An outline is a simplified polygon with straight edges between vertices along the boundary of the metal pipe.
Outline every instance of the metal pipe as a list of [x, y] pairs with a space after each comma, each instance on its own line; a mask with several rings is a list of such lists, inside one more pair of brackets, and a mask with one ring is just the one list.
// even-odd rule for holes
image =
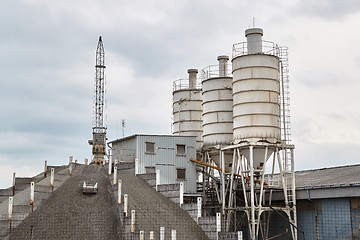
[[121, 204], [122, 200], [122, 180], [118, 180], [118, 204]]
[[156, 191], [158, 191], [158, 185], [160, 185], [160, 169], [156, 169]]
[[176, 231], [177, 230], [173, 229], [171, 231], [171, 240], [176, 240]]
[[112, 165], [112, 157], [110, 154], [109, 158], [109, 162], [108, 165], [109, 163], [108, 168], [108, 175], [111, 175]]
[[198, 70], [196, 69], [188, 69], [189, 79], [189, 89], [196, 89], [196, 85], [197, 77]]
[[8, 206], [8, 220], [10, 220], [11, 222], [12, 218], [13, 206], [13, 197], [9, 197]]
[[149, 233], [150, 237], [149, 235], [149, 240], [154, 240], [154, 231], [150, 231], [150, 235]]
[[144, 240], [144, 231], [140, 231], [140, 233], [139, 240]]
[[226, 77], [228, 72], [228, 70], [227, 61], [229, 60], [229, 56], [223, 55], [219, 56], [218, 55], [217, 59], [219, 62], [219, 77]]
[[180, 182], [180, 206], [184, 204], [184, 183], [182, 182]]
[[124, 207], [123, 212], [125, 216], [126, 218], [127, 216], [127, 214], [128, 210], [127, 212], [128, 208], [128, 194], [124, 194]]
[[135, 210], [132, 210], [131, 213], [131, 233], [135, 233], [135, 217], [136, 213]]
[[253, 146], [249, 146], [250, 158], [250, 195], [251, 213], [251, 230], [250, 228], [251, 235], [251, 239], [255, 239], [255, 229], [256, 225], [255, 216], [255, 195], [254, 176], [254, 161], [253, 150]]
[[13, 193], [13, 197], [15, 195], [16, 187], [16, 182], [15, 184], [16, 180], [16, 174], [17, 173], [13, 172], [13, 187], [12, 185]]
[[48, 177], [47, 176], [47, 160], [45, 160], [44, 167], [44, 178]]
[[219, 236], [219, 232], [221, 232], [221, 214], [222, 213], [218, 212], [216, 214], [216, 238], [217, 240]]
[[51, 190], [52, 192], [54, 189], [54, 168], [51, 168], [50, 184]]
[[199, 219], [202, 215], [202, 199], [201, 197], [197, 197], [197, 223]]
[[114, 165], [114, 173], [113, 180], [113, 184], [114, 186], [117, 182], [117, 167], [118, 166]]
[[[225, 197], [226, 199], [225, 192], [225, 174], [223, 170], [221, 173], [222, 189], [222, 214], [225, 215]], [[222, 151], [220, 151], [221, 161], [221, 168], [224, 169], [225, 169], [224, 154], [224, 152]]]
[[34, 182], [31, 182], [30, 187], [30, 204], [32, 207], [32, 212], [34, 209], [33, 210], [34, 206]]
[[165, 240], [165, 227], [160, 227], [160, 240]]

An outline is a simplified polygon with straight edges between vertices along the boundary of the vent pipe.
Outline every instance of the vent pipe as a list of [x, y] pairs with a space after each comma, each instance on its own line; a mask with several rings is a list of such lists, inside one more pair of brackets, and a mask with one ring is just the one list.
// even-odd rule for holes
[[198, 70], [196, 69], [188, 69], [189, 79], [189, 88], [192, 89], [196, 89], [197, 76]]
[[262, 42], [263, 30], [260, 28], [250, 28], [245, 31], [245, 35], [247, 38], [247, 42], [248, 54], [254, 54], [261, 53], [262, 51]]
[[226, 77], [228, 72], [228, 67], [227, 62], [229, 59], [229, 57], [225, 55], [220, 55], [222, 56], [218, 56], [217, 59], [219, 62], [219, 77]]

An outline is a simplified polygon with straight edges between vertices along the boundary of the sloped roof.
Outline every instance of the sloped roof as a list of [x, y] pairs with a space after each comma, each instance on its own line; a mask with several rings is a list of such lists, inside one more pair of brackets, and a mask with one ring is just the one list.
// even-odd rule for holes
[[327, 168], [316, 169], [310, 170], [298, 171], [295, 173], [296, 189], [305, 189], [326, 188], [341, 187], [356, 186], [360, 186], [360, 164], [356, 165], [351, 165], [335, 167]]
[[[119, 226], [120, 226], [116, 203], [112, 193], [112, 188], [105, 167], [94, 165], [89, 165], [84, 167], [81, 173], [68, 179], [60, 188], [53, 192], [45, 203], [31, 214], [17, 227], [11, 232], [10, 239], [70, 239], [119, 239], [120, 231]], [[99, 194], [89, 195], [82, 194], [82, 186], [84, 182], [97, 182], [99, 187]]]

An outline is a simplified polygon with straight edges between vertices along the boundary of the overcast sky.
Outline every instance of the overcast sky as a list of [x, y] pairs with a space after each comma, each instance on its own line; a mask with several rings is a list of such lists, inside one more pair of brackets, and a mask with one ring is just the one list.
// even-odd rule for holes
[[360, 161], [360, 109], [357, 105], [360, 89], [359, 73], [360, 65], [360, 1], [356, 0], [266, 0], [262, 1], [244, 0], [183, 0], [179, 1], [159, 0], [124, 1], [120, 0], [91, 1], [87, 0], [67, 1], [29, 0], [18, 1], [2, 0], [0, 16], [0, 109], [1, 113], [0, 134], [0, 187], [10, 186], [13, 171], [20, 176], [31, 176], [42, 171], [45, 159], [51, 165], [66, 164], [70, 155], [82, 162], [85, 157], [91, 159], [91, 149], [87, 142], [91, 138], [95, 69], [95, 53], [98, 37], [102, 34], [105, 51], [108, 139], [113, 140], [122, 136], [121, 119], [126, 120], [125, 135], [137, 133], [156, 134], [171, 134], [172, 81], [186, 77], [188, 68], [203, 68], [216, 63], [219, 55], [232, 55], [232, 44], [245, 41], [244, 31], [255, 23], [255, 27], [261, 27], [264, 31], [263, 38], [289, 48], [292, 140], [295, 146], [296, 170], [355, 164]]

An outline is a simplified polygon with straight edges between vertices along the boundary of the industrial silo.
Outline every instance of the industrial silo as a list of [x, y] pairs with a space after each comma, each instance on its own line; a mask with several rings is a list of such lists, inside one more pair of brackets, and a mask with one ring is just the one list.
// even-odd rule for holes
[[202, 102], [203, 112], [202, 116], [203, 118], [203, 146], [224, 145], [229, 145], [233, 139], [233, 113], [232, 109], [233, 105], [232, 96], [232, 77], [228, 75], [227, 61], [229, 60], [229, 56], [218, 56], [219, 66], [218, 74], [213, 75], [205, 71], [205, 79], [202, 80], [202, 96], [203, 104]]
[[[227, 145], [230, 145], [233, 139], [233, 117], [232, 82], [232, 78], [228, 71], [228, 63], [229, 57], [222, 55], [217, 58], [219, 62], [218, 65], [212, 65], [202, 70], [202, 101], [203, 99], [202, 106], [203, 111], [202, 115], [203, 125], [203, 151], [207, 152], [206, 156], [209, 156], [220, 168], [220, 148]], [[227, 171], [232, 162], [232, 152], [226, 152], [224, 156], [225, 168]]]
[[247, 52], [245, 48], [240, 51], [236, 52], [232, 61], [233, 69], [233, 106], [234, 128], [234, 142], [239, 142], [246, 141], [253, 142], [264, 141], [272, 143], [277, 143], [280, 139], [280, 107], [279, 98], [280, 94], [279, 71], [279, 58], [276, 54], [276, 46], [271, 47], [267, 50], [263, 51], [262, 46], [262, 39], [263, 31], [259, 28], [252, 28], [246, 30], [245, 34], [247, 38]]
[[192, 136], [196, 136], [197, 151], [200, 151], [202, 144], [202, 110], [201, 87], [197, 83], [197, 77], [198, 69], [188, 69], [189, 79], [182, 79], [174, 81], [173, 88], [173, 135]]

